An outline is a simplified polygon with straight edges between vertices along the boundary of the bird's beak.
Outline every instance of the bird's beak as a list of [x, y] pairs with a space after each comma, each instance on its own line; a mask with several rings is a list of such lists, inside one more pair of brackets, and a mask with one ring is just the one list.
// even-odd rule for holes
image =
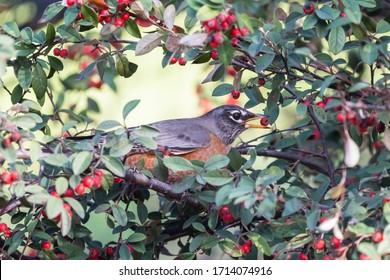
[[[256, 114], [256, 116], [248, 119], [245, 122], [245, 128], [257, 128], [266, 129], [270, 128], [269, 125], [268, 120], [268, 116], [260, 114]], [[260, 124], [248, 123], [255, 120], [260, 120]]]

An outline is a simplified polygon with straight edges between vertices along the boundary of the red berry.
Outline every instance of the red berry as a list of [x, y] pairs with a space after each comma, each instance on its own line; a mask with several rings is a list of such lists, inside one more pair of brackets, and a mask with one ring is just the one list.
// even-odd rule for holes
[[360, 253], [362, 254], [359, 254], [359, 260], [371, 260], [371, 258], [370, 258], [364, 254]]
[[329, 219], [327, 218], [329, 217], [322, 217], [319, 222], [320, 224]]
[[234, 47], [236, 47], [238, 45], [239, 41], [237, 38], [233, 38], [231, 41], [231, 45]]
[[369, 198], [371, 198], [375, 196], [375, 193], [374, 192], [370, 192], [369, 194]]
[[52, 191], [51, 190], [50, 195], [56, 197], [60, 197], [58, 193], [56, 192], [58, 191]]
[[12, 235], [12, 231], [8, 229], [5, 231], [5, 236], [6, 238], [10, 238]]
[[316, 105], [322, 108], [325, 108], [325, 103], [321, 101], [316, 104]]
[[178, 64], [182, 66], [186, 65], [187, 62], [186, 61], [184, 58], [185, 57], [180, 57], [178, 61], [180, 63]]
[[103, 177], [104, 175], [103, 171], [99, 169], [98, 169], [94, 171], [94, 174], [99, 177]]
[[0, 232], [5, 232], [9, 229], [8, 228], [7, 224], [3, 223], [0, 223]]
[[269, 122], [268, 117], [262, 117], [260, 120], [260, 124], [263, 126], [268, 126], [269, 124]]
[[212, 59], [214, 60], [218, 60], [218, 52], [216, 51], [212, 51], [211, 54], [210, 53]]
[[383, 133], [385, 130], [385, 124], [383, 122], [379, 122], [376, 127], [376, 131], [379, 133]]
[[76, 1], [74, 0], [67, 0], [66, 2], [67, 6], [71, 6], [75, 4]]
[[263, 78], [259, 78], [258, 80], [258, 84], [261, 86], [264, 86], [266, 82]]
[[132, 246], [128, 244], [127, 246], [129, 249], [131, 254], [134, 250]]
[[106, 247], [106, 249], [105, 250], [107, 255], [113, 255], [114, 253], [114, 249], [111, 247]]
[[249, 244], [245, 244], [241, 246], [240, 245], [240, 249], [243, 254], [247, 254], [250, 250], [250, 246], [247, 245]]
[[229, 14], [226, 19], [226, 20], [228, 23], [229, 24], [233, 24], [236, 20], [235, 15], [233, 14]]
[[45, 241], [41, 243], [43, 244], [41, 245], [43, 249], [50, 250], [51, 248], [51, 243], [49, 241]]
[[236, 38], [240, 36], [241, 34], [241, 33], [240, 29], [236, 28], [233, 28], [230, 33], [230, 35], [232, 38]]
[[174, 64], [179, 60], [175, 57], [172, 57], [170, 61], [170, 64]]
[[98, 188], [100, 187], [102, 182], [101, 181], [100, 177], [95, 176], [93, 179], [93, 186], [97, 188]]
[[117, 27], [122, 27], [124, 24], [124, 20], [121, 18], [116, 18], [114, 22], [114, 25]]
[[129, 4], [129, 0], [118, 0], [118, 4], [121, 5], [128, 5]]
[[210, 47], [214, 49], [218, 48], [219, 46], [219, 44], [212, 41], [211, 43], [210, 41]]
[[[367, 121], [367, 125], [369, 126], [373, 126], [377, 118], [377, 115], [375, 114], [371, 114], [373, 115], [370, 115]], [[11, 137], [12, 139], [12, 136]]]
[[67, 203], [65, 203], [64, 202], [63, 207], [68, 213], [71, 209], [71, 206]]
[[240, 91], [233, 90], [231, 91], [231, 95], [234, 99], [238, 99], [240, 96]]
[[354, 111], [350, 111], [348, 112], [346, 117], [348, 121], [354, 122], [355, 121], [357, 117], [357, 113]]
[[249, 32], [248, 28], [244, 26], [240, 31], [241, 35], [245, 37]]
[[85, 177], [84, 177], [83, 181], [83, 185], [88, 188], [92, 187], [94, 182], [93, 178], [91, 176], [87, 176]]
[[334, 248], [340, 248], [341, 244], [341, 240], [335, 237], [332, 237], [331, 239], [331, 243]]
[[306, 14], [312, 14], [314, 12], [315, 8], [314, 4], [310, 2], [306, 4], [303, 7], [303, 12]]
[[232, 76], [234, 76], [238, 73], [237, 72], [234, 68], [230, 67], [227, 67], [227, 73]]
[[18, 142], [22, 139], [22, 135], [18, 132], [13, 132], [11, 135], [11, 140], [17, 143]]
[[112, 21], [112, 17], [110, 16], [105, 17], [103, 20], [105, 23], [110, 23]]
[[339, 112], [337, 115], [337, 120], [340, 122], [342, 122], [346, 120], [346, 117], [344, 112]]
[[380, 141], [376, 141], [374, 144], [374, 148], [376, 149], [380, 149], [382, 146], [382, 142]]
[[229, 213], [229, 211], [228, 206], [224, 205], [226, 206], [222, 206], [219, 211], [219, 215], [222, 216], [223, 216]]
[[341, 12], [340, 15], [340, 17], [346, 17], [346, 14], [343, 12]]
[[330, 97], [327, 97], [325, 100], [325, 104], [327, 104], [334, 98]]
[[368, 128], [366, 127], [359, 126], [358, 129], [360, 133], [366, 133], [368, 130]]
[[99, 253], [98, 249], [94, 248], [90, 248], [89, 251], [89, 256], [93, 258], [94, 258], [98, 257]]
[[226, 214], [221, 217], [225, 224], [226, 223], [230, 223], [234, 221], [234, 218], [231, 213], [228, 213]]
[[220, 45], [223, 43], [224, 39], [223, 35], [220, 33], [216, 33], [215, 35], [214, 33], [213, 39], [214, 40], [212, 40], [215, 44]]
[[308, 256], [306, 254], [302, 253], [299, 255], [299, 260], [308, 260]]
[[383, 239], [383, 234], [381, 232], [377, 231], [378, 232], [374, 232], [371, 237], [372, 241], [376, 243], [378, 243], [382, 241]]
[[7, 171], [4, 171], [1, 175], [1, 181], [6, 184], [11, 184], [13, 180], [12, 179], [11, 173]]
[[4, 148], [8, 148], [12, 147], [11, 140], [10, 138], [5, 138], [4, 140], [3, 138], [2, 145]]
[[302, 102], [302, 103], [306, 105], [312, 104], [311, 103], [311, 101], [307, 99]]
[[211, 19], [207, 21], [207, 26], [209, 30], [219, 29], [218, 28], [218, 24], [216, 19], [214, 18]]
[[123, 180], [123, 178], [118, 177], [114, 177], [114, 183], [121, 183]]
[[126, 21], [130, 19], [130, 13], [126, 11], [122, 13], [121, 18], [123, 21]]
[[68, 188], [65, 192], [65, 197], [74, 197], [74, 191], [70, 188]]
[[322, 239], [318, 239], [320, 240], [315, 241], [314, 246], [317, 250], [323, 250], [325, 248], [325, 244], [326, 244], [324, 240]]
[[221, 24], [222, 29], [225, 30], [229, 29], [230, 25], [228, 21], [223, 21]]
[[383, 200], [383, 205], [385, 205], [385, 204], [390, 202], [390, 197], [388, 197]]
[[319, 140], [320, 138], [320, 134], [319, 130], [313, 130], [312, 135], [313, 133], [314, 140]]
[[324, 255], [326, 256], [322, 259], [325, 260], [334, 260], [331, 256], [327, 255]]
[[75, 193], [80, 195], [84, 194], [85, 190], [85, 186], [82, 184], [78, 184], [75, 189]]
[[62, 49], [60, 52], [59, 56], [62, 58], [66, 58], [67, 57], [69, 53], [67, 49]]
[[19, 177], [19, 173], [15, 170], [16, 171], [12, 171], [11, 174], [12, 181], [14, 181], [18, 179]]

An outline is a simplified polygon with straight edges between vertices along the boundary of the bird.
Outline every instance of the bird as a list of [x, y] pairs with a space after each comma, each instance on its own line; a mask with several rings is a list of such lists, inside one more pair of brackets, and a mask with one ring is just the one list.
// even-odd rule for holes
[[[166, 156], [178, 156], [190, 160], [196, 160], [205, 162], [215, 155], [227, 155], [231, 149], [234, 140], [244, 131], [249, 128], [270, 128], [266, 125], [249, 122], [261, 119], [268, 116], [260, 114], [256, 114], [236, 105], [221, 105], [201, 116], [192, 118], [184, 118], [164, 120], [148, 124], [151, 127], [159, 131], [159, 135], [155, 139], [158, 149]], [[143, 169], [153, 172], [154, 163], [156, 158], [156, 151], [149, 151], [144, 148], [139, 149], [135, 149], [128, 154], [125, 159], [125, 164], [131, 167], [135, 167], [140, 160], [143, 160]], [[190, 171], [183, 171], [174, 173], [170, 169], [168, 179], [169, 182], [179, 182], [183, 176], [192, 172]]]

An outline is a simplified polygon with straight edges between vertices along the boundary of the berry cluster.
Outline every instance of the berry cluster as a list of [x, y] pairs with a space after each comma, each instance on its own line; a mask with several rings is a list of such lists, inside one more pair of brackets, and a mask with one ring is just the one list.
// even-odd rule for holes
[[75, 189], [75, 193], [81, 195], [85, 193], [86, 188], [90, 188], [94, 187], [95, 188], [99, 188], [101, 185], [102, 184], [101, 179], [103, 176], [104, 175], [102, 171], [100, 170], [95, 170], [93, 176], [87, 176], [83, 178], [82, 183], [80, 183], [77, 185]]
[[3, 148], [10, 148], [12, 146], [12, 142], [17, 143], [19, 143], [22, 138], [22, 135], [17, 131], [13, 132], [9, 135], [10, 136], [4, 138], [1, 143]]
[[69, 53], [70, 52], [66, 49], [61, 49], [57, 47], [55, 49], [54, 47], [53, 54], [56, 56], [58, 56], [65, 59], [66, 58], [68, 57]]
[[0, 182], [6, 185], [10, 185], [11, 184], [18, 179], [19, 179], [19, 175], [17, 171], [11, 171], [13, 172], [5, 171], [1, 173], [0, 178]]
[[226, 39], [230, 39], [233, 47], [237, 46], [239, 42], [239, 36], [245, 37], [249, 32], [247, 26], [240, 29], [236, 26], [236, 18], [234, 9], [230, 9], [227, 14], [223, 13], [218, 14], [216, 17], [206, 21], [201, 22], [201, 24], [205, 30], [209, 34], [209, 38], [208, 40], [211, 48], [215, 49], [219, 47]]
[[12, 231], [8, 228], [7, 224], [3, 223], [0, 223], [0, 233], [4, 233], [4, 235], [6, 238], [10, 238], [12, 235]]
[[351, 110], [347, 112], [342, 111], [337, 114], [337, 120], [340, 122], [349, 121], [352, 125], [357, 126], [360, 133], [364, 133], [368, 131], [368, 128], [376, 124], [377, 116], [376, 114], [371, 114], [367, 117], [362, 117], [355, 111]]
[[223, 222], [229, 224], [227, 223], [232, 223], [234, 220], [234, 218], [230, 212], [228, 208], [229, 207], [225, 205], [224, 207], [223, 205], [219, 211], [219, 216], [222, 218]]
[[[95, 248], [90, 248], [89, 250], [89, 254], [87, 259], [90, 260], [109, 259], [113, 256], [115, 252], [115, 248], [111, 247], [107, 245], [107, 246], [103, 248], [104, 249], [100, 251], [99, 249]], [[130, 253], [133, 253], [134, 250], [131, 245], [127, 244], [127, 246], [129, 249]]]

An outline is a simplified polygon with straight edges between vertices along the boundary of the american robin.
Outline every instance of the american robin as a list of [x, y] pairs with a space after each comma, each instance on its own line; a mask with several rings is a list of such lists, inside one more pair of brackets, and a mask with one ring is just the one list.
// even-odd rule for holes
[[[206, 161], [215, 155], [225, 155], [230, 151], [233, 141], [245, 130], [249, 128], [268, 128], [260, 124], [248, 123], [251, 121], [264, 117], [264, 115], [256, 114], [238, 106], [232, 105], [224, 105], [218, 107], [199, 117], [165, 120], [149, 124], [149, 126], [156, 128], [160, 133], [156, 138], [158, 149], [166, 155], [173, 156], [179, 156], [189, 160], [195, 160]], [[128, 154], [125, 163], [129, 166], [135, 166], [139, 160], [144, 159], [144, 164], [143, 168], [153, 172], [154, 162], [156, 158], [155, 151], [148, 151], [144, 149], [136, 149]], [[174, 173], [170, 170], [168, 181], [173, 182], [180, 180], [182, 176], [188, 174], [188, 172], [180, 172]]]

